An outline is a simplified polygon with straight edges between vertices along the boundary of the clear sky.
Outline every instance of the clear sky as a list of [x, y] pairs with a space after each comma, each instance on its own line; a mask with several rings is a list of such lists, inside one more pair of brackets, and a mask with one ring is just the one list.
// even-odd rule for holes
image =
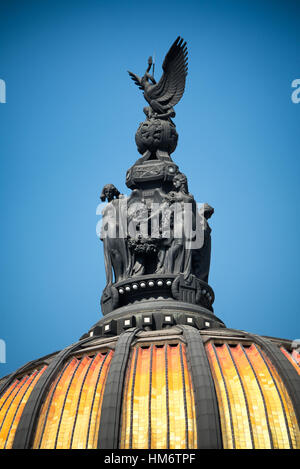
[[138, 157], [134, 137], [138, 124], [144, 119], [142, 94], [126, 74], [128, 69], [140, 74], [144, 72], [148, 56], [155, 52], [157, 58], [156, 77], [160, 75], [162, 59], [172, 43], [179, 34], [187, 41], [189, 50], [189, 72], [185, 95], [176, 108], [176, 124], [180, 142], [172, 158], [189, 178], [189, 189], [197, 201], [207, 202], [216, 209], [211, 221], [213, 246], [210, 282], [216, 294], [215, 312], [228, 326], [260, 334], [294, 339], [300, 337], [299, 315], [300, 165], [299, 139], [300, 105], [291, 101], [291, 82], [300, 76], [300, 2], [288, 0], [196, 0], [154, 0], [147, 2], [124, 0], [67, 0], [0, 0], [0, 78], [6, 81], [7, 103], [0, 105], [0, 152], [1, 256], [0, 339], [6, 340], [7, 364], [0, 364], [0, 376], [9, 373], [26, 362], [60, 349], [74, 342], [100, 318], [100, 297], [105, 281], [102, 246], [96, 235], [96, 210], [102, 185], [113, 182], [122, 193], [128, 193], [125, 183], [125, 173]]

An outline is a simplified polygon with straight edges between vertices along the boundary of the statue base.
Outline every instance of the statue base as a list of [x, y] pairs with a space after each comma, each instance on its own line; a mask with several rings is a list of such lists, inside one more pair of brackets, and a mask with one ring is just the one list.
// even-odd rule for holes
[[205, 282], [191, 274], [187, 278], [182, 274], [177, 275], [167, 274], [152, 274], [148, 275], [138, 276], [131, 277], [125, 280], [106, 287], [101, 298], [101, 304], [102, 312], [104, 316], [121, 307], [147, 301], [166, 300], [170, 299], [184, 302], [195, 305], [201, 306], [212, 312], [213, 312], [214, 293], [211, 287]]
[[117, 309], [108, 314], [95, 324], [82, 338], [90, 336], [109, 336], [118, 335], [132, 327], [136, 327], [147, 330], [161, 330], [176, 325], [190, 325], [200, 330], [205, 329], [211, 329], [226, 328], [225, 324], [209, 310], [203, 307], [196, 305], [192, 305], [186, 302], [169, 299], [163, 300], [144, 300], [137, 303], [124, 306]]

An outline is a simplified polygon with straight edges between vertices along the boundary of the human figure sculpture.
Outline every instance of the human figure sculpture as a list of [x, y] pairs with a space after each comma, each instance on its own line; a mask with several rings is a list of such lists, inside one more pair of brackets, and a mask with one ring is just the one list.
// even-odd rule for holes
[[186, 176], [181, 173], [177, 173], [173, 179], [174, 190], [169, 192], [165, 197], [166, 202], [168, 203], [170, 210], [171, 241], [165, 257], [166, 269], [169, 273], [176, 274], [183, 273], [186, 278], [192, 273], [192, 256], [191, 243], [193, 240], [193, 230], [195, 227], [195, 212], [196, 206], [193, 196], [188, 191], [188, 185]]
[[187, 73], [187, 46], [183, 39], [178, 37], [171, 47], [165, 58], [162, 66], [163, 70], [163, 75], [157, 84], [153, 76], [149, 73], [152, 65], [152, 58], [148, 58], [148, 66], [146, 71], [142, 78], [132, 72], [128, 72], [130, 76], [138, 87], [144, 92], [144, 96], [149, 105], [144, 111], [148, 118], [155, 117], [162, 119], [168, 119], [175, 116], [175, 112], [173, 106], [177, 104], [181, 98], [184, 92]]
[[127, 241], [126, 237], [127, 229], [126, 204], [126, 200], [113, 184], [106, 184], [103, 189], [100, 197], [103, 202], [108, 201], [108, 203], [102, 213], [103, 218], [102, 223], [101, 237], [100, 238], [103, 242], [107, 286], [110, 286], [113, 282], [113, 272], [114, 274], [114, 281], [117, 282], [124, 279], [128, 276], [129, 264], [129, 259]]
[[205, 203], [202, 210], [202, 220], [203, 240], [203, 244], [201, 248], [193, 250], [192, 263], [192, 269], [194, 274], [200, 279], [207, 283], [208, 281], [210, 267], [211, 255], [211, 229], [209, 225], [207, 220], [213, 215], [214, 209], [209, 204]]

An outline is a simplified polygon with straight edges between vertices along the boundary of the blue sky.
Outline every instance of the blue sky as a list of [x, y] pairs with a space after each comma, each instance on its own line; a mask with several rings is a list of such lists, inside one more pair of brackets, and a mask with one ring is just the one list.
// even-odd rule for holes
[[7, 104], [0, 104], [0, 153], [1, 255], [0, 338], [6, 341], [8, 364], [0, 364], [0, 376], [9, 373], [26, 362], [60, 349], [74, 342], [100, 318], [100, 296], [105, 283], [102, 246], [96, 235], [96, 210], [102, 185], [112, 182], [126, 194], [125, 173], [138, 157], [134, 137], [138, 124], [144, 119], [142, 95], [127, 76], [127, 69], [142, 74], [148, 57], [155, 51], [157, 59], [156, 78], [160, 73], [162, 60], [172, 42], [180, 34], [189, 44], [189, 73], [184, 97], [177, 107], [175, 120], [179, 137], [178, 147], [172, 158], [189, 178], [189, 189], [197, 201], [206, 201], [216, 209], [211, 221], [213, 249], [210, 282], [216, 294], [215, 312], [228, 326], [260, 334], [294, 339], [300, 338], [299, 313], [299, 241], [300, 237], [299, 138], [300, 105], [291, 102], [291, 82], [300, 76], [300, 4], [296, 1], [257, 0], [157, 1], [147, 2], [86, 0], [62, 1], [2, 0], [0, 8], [0, 78], [5, 80], [7, 88]]

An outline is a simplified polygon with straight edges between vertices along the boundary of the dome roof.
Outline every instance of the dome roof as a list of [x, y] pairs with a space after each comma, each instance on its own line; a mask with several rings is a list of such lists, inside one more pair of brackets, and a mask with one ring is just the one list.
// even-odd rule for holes
[[158, 331], [131, 328], [116, 336], [85, 338], [61, 352], [29, 364], [14, 374], [1, 381], [0, 414], [0, 448], [146, 448], [194, 449], [202, 448], [300, 448], [299, 415], [300, 362], [297, 353], [293, 352], [290, 341], [266, 338], [239, 331], [223, 328], [199, 330], [189, 325], [175, 325]]

